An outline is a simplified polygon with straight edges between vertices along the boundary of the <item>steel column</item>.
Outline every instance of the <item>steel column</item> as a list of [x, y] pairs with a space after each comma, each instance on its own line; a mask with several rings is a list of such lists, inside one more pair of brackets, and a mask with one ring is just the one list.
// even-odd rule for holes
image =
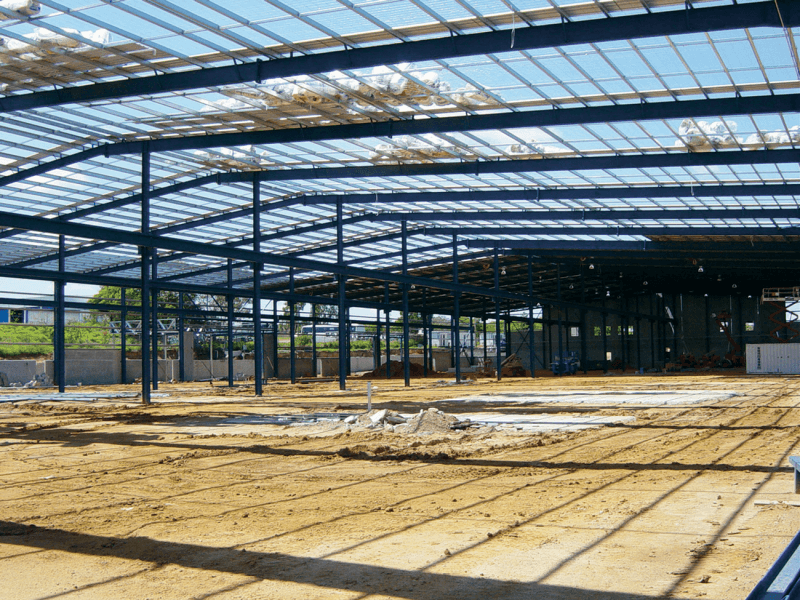
[[[263, 363], [264, 359], [261, 320], [261, 270], [262, 266], [260, 262], [253, 262], [253, 319], [254, 341], [254, 360], [255, 396], [263, 396]], [[260, 214], [261, 210], [260, 185], [259, 177], [254, 177], [252, 192], [253, 205], [252, 209], [253, 249], [254, 253], [260, 253]], [[277, 374], [278, 365], [276, 360], [274, 364], [275, 373]]]
[[[140, 246], [141, 260], [141, 342], [142, 400], [143, 404], [150, 404], [151, 381], [150, 362], [150, 284], [150, 267], [149, 263], [151, 252], [150, 247]], [[146, 142], [141, 157], [141, 233], [146, 235], [150, 233], [150, 155], [149, 146]]]
[[[234, 299], [233, 294], [227, 294], [227, 334], [228, 342], [227, 346], [228, 352], [228, 387], [233, 387], [234, 383], [234, 364], [233, 360], [234, 344], [233, 337]], [[233, 274], [232, 260], [228, 259], [227, 264], [227, 280], [228, 288], [232, 290]]]
[[55, 325], [54, 329], [56, 377], [59, 393], [64, 393], [66, 385], [66, 349], [65, 345], [66, 329], [65, 300], [65, 281], [64, 277], [65, 273], [65, 235], [60, 235], [58, 239], [59, 247], [59, 258], [58, 263], [59, 279], [54, 282], [56, 306], [56, 317], [54, 320]]
[[495, 295], [494, 299], [495, 303], [495, 325], [496, 367], [497, 371], [496, 375], [497, 381], [501, 381], [502, 377], [501, 367], [502, 357], [500, 346], [500, 334], [501, 330], [500, 309], [500, 297], [497, 293], [500, 288], [499, 278], [500, 274], [499, 261], [499, 249], [495, 246], [494, 253], [494, 287]]
[[317, 313], [316, 304], [311, 304], [312, 318], [312, 373], [315, 378], [319, 376], [317, 361]]
[[121, 358], [120, 363], [121, 381], [122, 385], [127, 383], [127, 361], [126, 357], [127, 349], [127, 313], [126, 292], [126, 288], [122, 286], [121, 291], [121, 337], [120, 342]]
[[181, 382], [185, 382], [185, 355], [186, 351], [184, 338], [185, 332], [184, 299], [184, 292], [178, 292], [178, 326], [179, 336], [178, 340], [179, 348], [179, 379]]
[[[159, 377], [158, 350], [159, 331], [158, 314], [158, 289], [154, 286], [151, 291], [152, 323], [152, 390], [158, 390]], [[151, 251], [152, 258], [151, 263], [151, 269], [152, 273], [151, 280], [154, 284], [157, 282], [158, 249], [154, 247]], [[212, 350], [212, 359], [213, 357], [213, 348]]]
[[[289, 304], [289, 320], [290, 342], [290, 380], [292, 384], [296, 384], [296, 367], [295, 356], [296, 352], [295, 329], [295, 304], [291, 301]], [[289, 288], [290, 294], [294, 294], [294, 269], [293, 267], [289, 269]]]
[[[403, 363], [404, 383], [405, 387], [410, 387], [410, 351], [409, 344], [410, 340], [409, 329], [409, 286], [406, 282], [402, 284], [403, 338]], [[402, 272], [404, 276], [408, 276], [408, 249], [407, 240], [408, 236], [407, 227], [407, 222], [403, 221], [401, 226], [402, 234]]]
[[[453, 309], [454, 313], [453, 320], [453, 332], [452, 336], [453, 340], [455, 376], [456, 383], [461, 381], [460, 348], [460, 293], [456, 291], [453, 295]], [[452, 257], [453, 263], [452, 270], [454, 283], [458, 284], [459, 280], [458, 257], [458, 238], [457, 234], [453, 234], [452, 239]]]
[[[340, 390], [346, 390], [347, 362], [347, 355], [346, 351], [349, 340], [349, 331], [346, 331], [346, 280], [344, 274], [339, 274], [338, 279], [338, 331], [339, 349], [338, 353], [339, 373], [339, 386]], [[343, 203], [339, 200], [336, 205], [337, 216], [336, 221], [337, 263], [340, 266], [344, 264], [343, 216]]]
[[391, 340], [391, 328], [389, 304], [390, 294], [388, 281], [384, 287], [384, 295], [385, 303], [387, 307], [385, 311], [386, 335], [386, 377], [388, 380], [391, 376], [391, 350], [390, 346]]
[[[561, 308], [558, 308], [558, 323], [557, 327], [559, 360], [558, 361], [558, 376], [562, 375], [562, 363], [564, 359], [563, 352], [563, 347], [562, 316]], [[556, 275], [557, 279], [557, 298], [560, 302], [562, 298], [561, 285], [561, 266], [558, 262]]]

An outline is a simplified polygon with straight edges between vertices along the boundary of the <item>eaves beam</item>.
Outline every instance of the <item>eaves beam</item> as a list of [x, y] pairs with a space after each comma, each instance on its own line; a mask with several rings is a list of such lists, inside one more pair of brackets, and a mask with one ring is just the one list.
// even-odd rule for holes
[[463, 240], [467, 247], [478, 248], [522, 249], [534, 252], [546, 252], [570, 254], [578, 254], [585, 256], [594, 251], [623, 252], [645, 252], [696, 253], [729, 255], [737, 252], [753, 255], [759, 253], [767, 253], [789, 257], [800, 255], [800, 242], [768, 242], [764, 241], [752, 242], [714, 242], [652, 241], [648, 240], [636, 241], [571, 241], [549, 240]]
[[516, 28], [513, 38], [508, 30], [456, 35], [432, 39], [349, 49], [217, 67], [114, 81], [8, 96], [0, 100], [0, 113], [68, 104], [165, 93], [208, 87], [261, 81], [266, 79], [363, 68], [406, 62], [438, 60], [468, 56], [478, 53], [503, 53], [509, 51], [509, 40], [513, 39], [513, 49], [518, 51], [576, 44], [589, 44], [624, 39], [699, 33], [756, 27], [792, 27], [800, 24], [800, 12], [796, 2], [785, 0], [764, 0], [747, 4], [665, 11], [655, 13]]
[[754, 226], [750, 227], [734, 226], [703, 227], [653, 226], [630, 226], [622, 225], [613, 227], [595, 227], [591, 226], [579, 227], [499, 227], [495, 226], [450, 228], [446, 227], [429, 228], [424, 231], [428, 235], [458, 235], [462, 236], [477, 235], [519, 236], [530, 235], [569, 236], [769, 236], [800, 235], [800, 227], [769, 227]]
[[[0, 178], [0, 186], [8, 185], [51, 170], [100, 156], [106, 157], [141, 153], [146, 142], [152, 152], [184, 151], [208, 148], [324, 141], [348, 139], [472, 131], [576, 125], [595, 123], [620, 122], [756, 114], [768, 114], [800, 111], [800, 93], [664, 102], [634, 103], [566, 109], [544, 109], [485, 114], [311, 127], [296, 127], [284, 129], [174, 137], [133, 142], [121, 142], [97, 146], [45, 163]], [[337, 172], [335, 168], [316, 169], [308, 168], [305, 179], [317, 179], [321, 173]], [[276, 170], [265, 172], [263, 180], [286, 180], [272, 178], [278, 174], [296, 173], [297, 170]], [[476, 172], [494, 172], [482, 170], [481, 165], [494, 165], [499, 161], [477, 161], [463, 164], [475, 167]], [[365, 167], [348, 167], [356, 172]], [[734, 152], [716, 152], [711, 155], [728, 154]], [[372, 172], [382, 167], [367, 167]], [[440, 165], [432, 164], [418, 167], [435, 167]], [[347, 175], [332, 175], [339, 178]]]
[[[740, 219], [800, 219], [800, 208], [718, 208], [674, 209], [659, 207], [635, 210], [598, 209], [594, 210], [550, 210], [446, 211], [389, 212], [368, 215], [368, 220], [376, 222], [421, 221], [441, 222], [464, 221], [609, 221], [679, 220]], [[426, 231], [431, 234], [446, 235], [453, 230], [442, 227], [429, 227]]]

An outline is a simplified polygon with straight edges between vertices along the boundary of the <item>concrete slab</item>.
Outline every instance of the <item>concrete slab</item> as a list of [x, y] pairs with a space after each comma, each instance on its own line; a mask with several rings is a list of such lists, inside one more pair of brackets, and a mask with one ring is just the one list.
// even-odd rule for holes
[[439, 403], [492, 404], [512, 404], [523, 405], [553, 403], [562, 404], [637, 405], [677, 405], [724, 400], [737, 396], [737, 393], [729, 390], [671, 390], [665, 391], [657, 390], [655, 391], [581, 391], [536, 393], [532, 392], [510, 392], [470, 396], [439, 401]]
[[493, 426], [503, 429], [510, 429], [524, 432], [573, 431], [614, 424], [634, 422], [636, 418], [632, 416], [603, 416], [561, 415], [519, 415], [500, 413], [456, 413], [455, 416], [461, 421], [468, 419], [475, 423]]

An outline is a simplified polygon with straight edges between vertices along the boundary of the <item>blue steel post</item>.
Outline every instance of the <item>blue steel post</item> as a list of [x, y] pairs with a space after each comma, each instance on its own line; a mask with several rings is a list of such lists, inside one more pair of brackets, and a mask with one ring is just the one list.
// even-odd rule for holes
[[185, 328], [184, 307], [184, 295], [181, 291], [179, 294], [178, 307], [179, 312], [178, 317], [178, 327], [177, 327], [179, 334], [178, 340], [179, 348], [179, 382], [185, 382], [185, 350], [186, 352], [184, 337]]
[[316, 340], [317, 324], [317, 304], [311, 304], [312, 320], [312, 373], [313, 377], [318, 377], [317, 352]]
[[[158, 309], [158, 289], [152, 288], [151, 292], [152, 300], [151, 299], [152, 320], [152, 390], [158, 390], [159, 374], [159, 361], [158, 348], [159, 332]], [[151, 282], [157, 282], [158, 272], [158, 249], [154, 247], [151, 251], [151, 269], [152, 273]]]
[[423, 296], [423, 310], [421, 315], [422, 319], [423, 333], [423, 373], [424, 377], [428, 377], [428, 341], [429, 329], [428, 325], [429, 317], [427, 313], [427, 288], [424, 288], [422, 292]]
[[[607, 326], [607, 313], [604, 309], [601, 316], [602, 337], [603, 357], [603, 369], [604, 373], [608, 372], [609, 365], [608, 362], [608, 349]], [[602, 298], [602, 307], [605, 308], [606, 300], [605, 294]]]
[[[254, 294], [252, 307], [253, 313], [254, 347], [254, 354], [255, 396], [263, 396], [263, 342], [261, 330], [261, 263], [255, 262], [253, 266], [253, 288]], [[260, 254], [260, 236], [261, 232], [260, 219], [261, 202], [260, 197], [260, 181], [257, 175], [253, 182], [252, 196], [253, 200], [252, 224], [253, 228], [253, 251]]]
[[[338, 354], [339, 386], [340, 390], [346, 390], [347, 360], [347, 355], [346, 351], [349, 339], [349, 333], [346, 329], [346, 278], [341, 273], [338, 277], [338, 335], [339, 347]], [[343, 204], [341, 199], [339, 199], [336, 206], [337, 210], [337, 265], [344, 265], [343, 216]]]
[[127, 364], [126, 360], [127, 346], [127, 317], [126, 294], [126, 288], [122, 287], [121, 290], [121, 333], [120, 344], [121, 358], [120, 362], [121, 372], [121, 384], [127, 384]]
[[[650, 336], [651, 362], [650, 366], [652, 370], [656, 368], [655, 348], [656, 346], [655, 331], [655, 320], [651, 318], [649, 321], [650, 323]], [[653, 298], [654, 300], [652, 293], [649, 297], [649, 311], [652, 316], [654, 313]]]
[[[559, 358], [557, 362], [558, 367], [557, 370], [557, 374], [561, 377], [564, 359], [563, 354], [563, 335], [562, 328], [563, 324], [562, 317], [562, 310], [560, 306], [557, 310], [558, 314], [557, 332], [558, 338], [558, 352]], [[561, 287], [561, 267], [559, 262], [556, 269], [557, 285], [557, 300], [560, 302], [562, 298]]]
[[[403, 338], [403, 363], [404, 383], [405, 387], [410, 387], [410, 354], [409, 343], [410, 339], [409, 330], [409, 286], [406, 282], [402, 284]], [[404, 219], [401, 224], [402, 238], [402, 272], [404, 276], [408, 276], [408, 241], [407, 223]]]
[[386, 306], [385, 314], [386, 334], [386, 377], [388, 380], [391, 376], [391, 346], [390, 348], [391, 340], [391, 328], [389, 304], [390, 293], [389, 292], [389, 285], [387, 281], [384, 288], [384, 298]]
[[587, 334], [588, 336], [586, 320], [587, 312], [586, 307], [586, 290], [583, 266], [581, 266], [580, 274], [581, 288], [581, 303], [583, 306], [580, 311], [580, 342], [581, 354], [580, 361], [584, 374], [587, 374], [588, 370], [587, 343]]
[[[140, 252], [142, 257], [141, 264], [141, 319], [140, 323], [141, 341], [142, 400], [143, 404], [150, 404], [151, 381], [150, 362], [150, 292], [150, 248], [142, 246]], [[145, 143], [141, 158], [141, 233], [150, 234], [150, 153], [149, 144]]]
[[[452, 337], [453, 341], [454, 357], [455, 377], [456, 383], [461, 381], [460, 320], [460, 293], [456, 291], [453, 294], [454, 320]], [[458, 251], [457, 247], [458, 243], [457, 234], [453, 234], [452, 239], [453, 280], [456, 285], [459, 281], [458, 262]]]
[[64, 393], [66, 385], [66, 360], [65, 337], [66, 322], [65, 319], [65, 282], [64, 278], [65, 266], [65, 235], [59, 235], [59, 255], [58, 264], [59, 278], [55, 283], [56, 315], [54, 332], [55, 350], [56, 376], [59, 393]]
[[[234, 301], [234, 296], [229, 293], [226, 298], [227, 302], [227, 341], [228, 359], [227, 363], [228, 369], [228, 387], [233, 387], [234, 383], [234, 369], [233, 354], [234, 350], [233, 335]], [[228, 258], [227, 265], [227, 284], [230, 291], [232, 289], [233, 281], [233, 271], [232, 260]]]
[[533, 280], [532, 257], [529, 254], [527, 264], [528, 290], [529, 299], [528, 308], [529, 317], [528, 321], [529, 329], [529, 352], [531, 377], [535, 379], [535, 356], [533, 307]]
[[469, 320], [470, 348], [470, 366], [474, 365], [475, 360], [474, 355], [474, 348], [475, 344], [474, 333], [474, 324], [473, 317], [470, 317]]
[[382, 324], [380, 318], [380, 310], [376, 309], [376, 333], [375, 340], [376, 338], [375, 357], [374, 361], [375, 363], [375, 369], [378, 369], [381, 365], [381, 338]]
[[[295, 331], [295, 303], [290, 301], [289, 306], [290, 313], [289, 318], [290, 354], [290, 380], [292, 384], [296, 384], [296, 367], [295, 354], [296, 350]], [[290, 266], [289, 273], [289, 290], [290, 296], [294, 296], [294, 268]]]
[[[501, 367], [502, 359], [500, 343], [501, 322], [500, 319], [500, 299], [499, 295], [495, 295], [495, 335], [496, 359], [497, 381], [502, 379]], [[499, 257], [499, 249], [495, 245], [494, 252], [494, 288], [496, 292], [500, 290], [499, 276], [500, 278]]]

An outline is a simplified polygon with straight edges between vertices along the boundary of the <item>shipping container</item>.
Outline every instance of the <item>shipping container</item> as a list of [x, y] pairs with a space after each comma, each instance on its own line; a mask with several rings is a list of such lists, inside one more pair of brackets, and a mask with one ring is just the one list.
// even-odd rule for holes
[[784, 343], [773, 343], [769, 344], [748, 344], [746, 348], [746, 369], [748, 374], [800, 374], [800, 344]]

